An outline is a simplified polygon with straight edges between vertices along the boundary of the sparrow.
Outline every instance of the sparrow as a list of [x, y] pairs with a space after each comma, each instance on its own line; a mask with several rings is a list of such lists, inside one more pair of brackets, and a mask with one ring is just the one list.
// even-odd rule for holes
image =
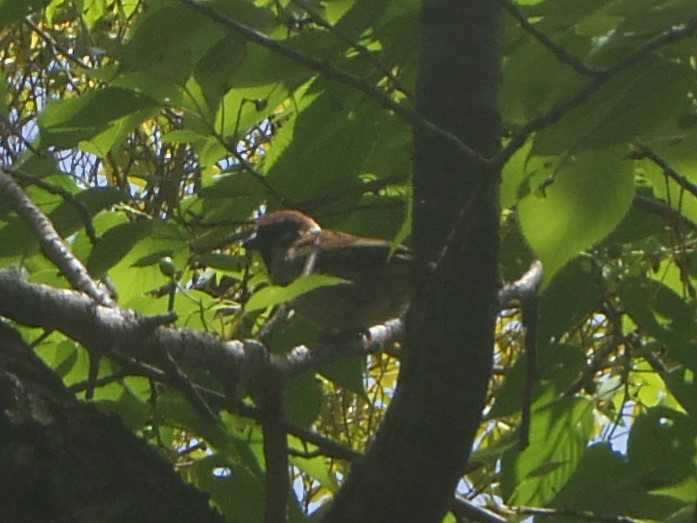
[[244, 243], [245, 247], [259, 252], [266, 266], [273, 285], [287, 285], [305, 273], [329, 275], [345, 279], [346, 283], [316, 288], [291, 302], [296, 313], [323, 328], [332, 331], [353, 331], [362, 330], [403, 314], [410, 302], [412, 257], [408, 248], [394, 245], [384, 239], [363, 237], [323, 228], [309, 216], [296, 210], [279, 210], [266, 215], [258, 220], [252, 234]]

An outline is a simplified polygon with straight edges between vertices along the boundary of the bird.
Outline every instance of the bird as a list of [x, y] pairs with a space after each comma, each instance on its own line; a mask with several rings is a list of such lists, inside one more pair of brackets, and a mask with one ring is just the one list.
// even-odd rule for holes
[[272, 284], [285, 286], [306, 273], [329, 275], [348, 280], [337, 285], [318, 287], [296, 298], [291, 305], [297, 314], [322, 328], [333, 332], [360, 331], [402, 315], [408, 307], [411, 291], [412, 256], [410, 250], [402, 245], [396, 246], [384, 239], [359, 236], [324, 228], [308, 215], [296, 210], [286, 209], [266, 214], [257, 221], [252, 233], [244, 243], [245, 248], [258, 252], [265, 264]]

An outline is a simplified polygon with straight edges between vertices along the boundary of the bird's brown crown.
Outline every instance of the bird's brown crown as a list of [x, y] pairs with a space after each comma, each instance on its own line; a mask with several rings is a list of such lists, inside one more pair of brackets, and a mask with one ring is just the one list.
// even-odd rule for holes
[[299, 314], [323, 327], [332, 330], [356, 330], [400, 315], [409, 301], [411, 268], [411, 255], [405, 247], [395, 247], [384, 239], [363, 237], [328, 229], [323, 229], [311, 218], [297, 211], [283, 210], [271, 213], [259, 219], [253, 236], [246, 242], [246, 246], [259, 252], [266, 266], [272, 283], [276, 285], [287, 285], [302, 275], [309, 265], [313, 273], [339, 277], [347, 282], [337, 285], [320, 287], [300, 296], [293, 301], [293, 307]]
[[271, 213], [264, 216], [258, 220], [255, 230], [251, 237], [245, 242], [245, 246], [262, 251], [269, 248], [273, 245], [281, 246], [286, 248], [299, 239], [308, 234], [312, 233], [317, 234], [321, 229], [319, 225], [309, 217], [297, 211], [291, 210], [283, 210]]

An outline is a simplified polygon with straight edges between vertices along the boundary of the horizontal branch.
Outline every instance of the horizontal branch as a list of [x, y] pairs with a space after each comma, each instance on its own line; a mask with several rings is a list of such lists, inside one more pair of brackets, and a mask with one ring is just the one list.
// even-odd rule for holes
[[534, 260], [528, 271], [519, 279], [513, 282], [507, 284], [498, 292], [499, 307], [502, 309], [509, 307], [516, 302], [527, 302], [536, 295], [544, 275], [543, 266], [542, 261]]
[[[109, 346], [117, 353], [133, 360], [134, 365], [146, 368], [146, 372], [155, 379], [178, 386], [169, 374], [157, 368], [146, 366], [149, 361], [165, 368], [161, 355], [168, 353], [183, 367], [204, 370], [213, 378], [237, 385], [241, 381], [255, 380], [251, 374], [257, 370], [253, 360], [259, 356], [262, 349], [257, 341], [226, 341], [207, 333], [163, 326], [159, 317], [154, 321], [138, 316], [132, 311], [97, 305], [82, 293], [26, 282], [17, 269], [0, 269], [0, 315], [11, 319], [20, 324], [59, 331], [89, 348]], [[314, 368], [339, 357], [380, 350], [380, 346], [404, 333], [401, 320], [390, 320], [385, 325], [373, 327], [353, 345], [343, 346], [339, 342], [311, 348], [303, 346], [293, 349], [287, 356], [271, 354], [271, 366], [289, 376]], [[360, 454], [318, 434], [284, 422], [284, 428], [288, 433], [319, 447], [326, 454], [336, 458], [353, 461], [359, 458]], [[233, 409], [245, 416], [260, 420], [264, 416], [259, 410], [238, 402]], [[221, 393], [194, 384], [199, 394], [209, 399], [225, 400]], [[459, 501], [460, 510], [469, 506], [471, 513], [481, 513], [481, 509], [468, 502]], [[498, 523], [498, 519], [493, 517], [479, 521]], [[131, 361], [120, 359], [126, 366]]]
[[226, 384], [235, 385], [241, 382], [252, 383], [261, 370], [258, 361], [267, 358], [274, 371], [288, 377], [310, 370], [319, 368], [326, 363], [350, 356], [378, 352], [383, 345], [395, 340], [404, 333], [401, 320], [394, 320], [372, 327], [362, 336], [341, 337], [313, 347], [298, 346], [286, 354], [269, 354], [265, 347], [256, 340], [224, 340], [214, 335], [196, 330], [175, 328], [165, 325], [172, 317], [143, 317], [130, 310], [101, 306], [80, 292], [56, 289], [48, 286], [27, 282], [18, 269], [1, 269], [0, 274], [0, 315], [24, 325], [59, 331], [91, 350], [101, 351], [105, 348], [142, 363], [154, 363], [166, 369], [169, 362], [163, 360], [163, 355], [169, 354], [182, 368], [206, 370], [211, 376]]

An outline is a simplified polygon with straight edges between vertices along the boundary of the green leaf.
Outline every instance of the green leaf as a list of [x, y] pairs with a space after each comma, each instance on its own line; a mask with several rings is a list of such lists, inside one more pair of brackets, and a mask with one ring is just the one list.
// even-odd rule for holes
[[50, 0], [0, 0], [0, 27], [13, 23], [20, 20], [36, 11], [40, 10], [48, 4]]
[[[534, 167], [530, 168], [530, 150], [533, 143], [529, 141], [515, 152], [503, 167], [501, 175], [501, 184], [499, 198], [499, 203], [502, 209], [512, 208], [524, 194], [520, 194], [520, 189], [523, 184], [535, 171]], [[545, 161], [543, 157], [533, 157], [532, 160]]]
[[150, 9], [145, 16], [141, 17], [130, 39], [120, 54], [122, 73], [143, 72], [153, 79], [177, 85], [183, 85], [191, 73], [195, 64], [204, 56], [207, 51], [225, 36], [225, 30], [211, 19], [179, 3], [170, 3], [159, 8]]
[[672, 514], [669, 518], [665, 520], [665, 523], [693, 523], [697, 517], [697, 507], [690, 506], [686, 506]]
[[51, 102], [41, 114], [39, 120], [42, 142], [43, 146], [55, 146], [61, 148], [68, 148], [74, 146], [81, 141], [95, 137], [107, 129], [111, 124], [118, 125], [118, 120], [132, 114], [156, 107], [154, 101], [136, 92], [120, 88], [109, 87], [87, 93], [75, 98]]
[[87, 379], [89, 366], [89, 356], [87, 351], [82, 347], [78, 345], [71, 340], [66, 340], [59, 343], [55, 347], [54, 361], [51, 365], [62, 378], [65, 384], [69, 386]]
[[684, 23], [689, 17], [694, 15], [694, 4], [689, 0], [677, 0], [656, 2], [622, 0], [609, 3], [608, 12], [619, 14], [625, 18], [625, 22], [617, 28], [618, 35], [634, 35], [638, 34], [646, 37], [653, 34]]
[[[625, 143], [632, 140], [646, 139], [652, 136], [655, 130], [659, 130], [661, 136], [677, 130], [677, 119], [688, 102], [688, 94], [694, 81], [693, 72], [689, 67], [671, 62], [656, 60], [649, 63], [644, 62], [612, 80], [594, 96], [592, 104], [586, 104], [570, 112], [557, 124], [537, 133], [532, 153], [547, 156], [570, 150], [576, 152], [592, 148], [603, 148]], [[664, 80], [670, 78], [669, 83]]]
[[238, 173], [216, 177], [212, 183], [202, 188], [199, 192], [199, 196], [205, 199], [204, 203], [209, 203], [208, 200], [223, 198], [233, 199], [248, 197], [258, 199], [263, 198], [268, 194], [262, 182], [254, 175], [246, 171]]
[[[215, 320], [217, 300], [206, 293], [194, 290], [179, 291], [176, 296], [174, 312], [177, 314], [177, 326], [184, 328], [193, 329], [203, 331], [210, 331], [215, 324]], [[159, 310], [162, 312], [166, 311], [165, 300], [165, 296], [161, 300], [162, 306]]]
[[191, 130], [176, 130], [166, 133], [162, 138], [163, 142], [170, 143], [189, 143], [203, 141], [208, 139], [207, 135], [203, 135]]
[[682, 407], [693, 419], [697, 419], [697, 380], [694, 379], [694, 372], [687, 369], [675, 369], [664, 378], [665, 383]]
[[189, 253], [186, 238], [186, 233], [173, 223], [167, 223], [155, 221], [139, 221], [116, 225], [108, 230], [100, 239], [88, 259], [87, 266], [91, 273], [100, 276], [108, 270], [119, 295], [121, 303], [127, 305], [129, 300], [144, 294], [167, 283], [168, 279], [162, 274], [156, 264], [143, 267], [134, 266], [135, 263], [149, 256], [165, 252], [172, 253], [176, 266], [183, 266]]
[[517, 0], [517, 4], [531, 6], [524, 11], [528, 16], [549, 18], [556, 17], [564, 18], [566, 24], [569, 25], [599, 8], [607, 4], [607, 0], [589, 0], [580, 4], [575, 0], [563, 0], [523, 1]]
[[654, 280], [639, 278], [627, 278], [622, 284], [619, 294], [621, 298], [623, 306], [633, 321], [648, 334], [665, 344], [669, 351], [669, 355], [687, 366], [697, 373], [697, 344], [694, 339], [694, 325], [693, 310], [679, 295], [663, 284]]
[[503, 470], [502, 483], [503, 493], [508, 504], [525, 505], [544, 505], [550, 502], [563, 487], [577, 468], [593, 429], [593, 404], [589, 400], [581, 398], [565, 398], [549, 402], [549, 396], [537, 401], [533, 407], [530, 431], [530, 446], [523, 451], [512, 450], [505, 453], [502, 463]]
[[63, 379], [70, 375], [78, 363], [81, 349], [72, 341], [65, 339], [61, 334], [60, 338], [49, 343], [42, 343], [37, 352], [41, 358]]
[[[581, 83], [579, 76], [569, 67], [562, 65], [552, 53], [535, 39], [528, 37], [523, 45], [518, 46], [510, 55], [510, 59], [504, 62], [503, 80], [499, 98], [501, 102], [501, 111], [505, 121], [516, 126], [521, 126], [530, 119], [546, 112], [561, 98], [567, 98], [568, 94], [576, 91]], [[591, 43], [589, 38], [582, 37], [565, 29], [559, 34], [553, 34], [557, 43], [576, 56], [584, 56], [590, 47]], [[550, 82], [550, 78], [554, 78], [554, 82]]]
[[73, 179], [59, 170], [58, 163], [53, 155], [40, 154], [36, 154], [28, 149], [21, 157], [19, 161], [13, 167], [21, 173], [27, 174], [41, 178], [46, 178], [53, 175], [60, 175], [65, 180], [70, 182], [74, 185]]
[[310, 274], [310, 275], [299, 278], [287, 286], [271, 286], [265, 287], [255, 293], [248, 301], [245, 306], [245, 311], [249, 312], [261, 310], [291, 301], [301, 295], [321, 287], [331, 286], [349, 283], [347, 280], [337, 277], [319, 274]]
[[[88, 216], [92, 217], [101, 211], [107, 209], [113, 205], [127, 200], [127, 195], [122, 191], [114, 187], [94, 187], [82, 191], [74, 196], [77, 201], [83, 206], [86, 211]], [[60, 236], [65, 238], [84, 227], [84, 219], [80, 212], [72, 202], [64, 201], [59, 206], [50, 213], [49, 217]]]
[[229, 255], [220, 253], [208, 253], [196, 256], [196, 261], [202, 265], [207, 267], [221, 271], [233, 273], [237, 273], [246, 267], [248, 264], [246, 257]]
[[0, 70], [0, 116], [4, 118], [8, 118], [9, 87], [6, 76]]
[[301, 427], [309, 428], [320, 413], [323, 402], [323, 390], [321, 382], [315, 377], [313, 373], [307, 373], [293, 378], [286, 387], [285, 401], [286, 409], [285, 411], [290, 422]]
[[[693, 183], [697, 184], [697, 157], [694, 153], [694, 144], [697, 137], [697, 132], [692, 130], [678, 134], [677, 139], [665, 140], [659, 140], [645, 143], [675, 171]], [[689, 219], [694, 223], [697, 223], [697, 199], [685, 196], [684, 190], [676, 183], [667, 180], [662, 168], [649, 159], [640, 161], [641, 168], [652, 187], [654, 195]]]
[[83, 5], [82, 14], [82, 19], [88, 28], [93, 29], [105, 16], [107, 11], [106, 0], [86, 0]]
[[257, 523], [263, 520], [265, 500], [263, 478], [255, 475], [246, 468], [232, 463], [219, 454], [213, 454], [193, 464], [189, 469], [195, 484], [200, 488], [211, 495], [211, 499], [223, 512], [229, 520], [241, 523]]
[[98, 277], [102, 276], [128, 254], [139, 241], [149, 235], [152, 226], [150, 222], [128, 222], [130, 223], [119, 224], [105, 232], [93, 250], [87, 262], [87, 267], [90, 273]]
[[0, 224], [0, 259], [8, 262], [14, 258], [30, 256], [37, 251], [39, 246], [38, 241], [28, 226], [19, 218], [9, 217], [5, 220], [5, 225]]
[[[271, 195], [261, 179], [246, 171], [233, 174], [215, 177], [213, 181], [202, 188], [199, 192], [201, 207], [201, 218], [206, 221], [215, 222], [233, 223], [236, 221], [241, 223], [249, 220], [253, 210], [257, 208], [260, 201], [272, 199], [274, 195]], [[216, 230], [210, 234], [215, 235]], [[222, 228], [220, 232], [225, 232]]]
[[[335, 493], [339, 488], [333, 475], [329, 460], [323, 455], [308, 458], [291, 456], [291, 461], [293, 465], [297, 467], [331, 492]], [[299, 452], [311, 452], [317, 449], [316, 447], [296, 438], [289, 436], [289, 446]]]
[[[652, 213], [646, 211], [633, 205], [617, 228], [607, 237], [603, 244], [613, 249], [613, 244], [629, 244], [639, 242], [651, 236], [660, 237], [664, 232], [665, 222], [665, 218], [659, 215]], [[643, 191], [642, 196], [651, 198], [652, 196]]]
[[[315, 75], [312, 71], [299, 67], [293, 62], [268, 49], [257, 46], [248, 46], [247, 55], [244, 62], [229, 80], [236, 87], [225, 94], [216, 112], [215, 127], [226, 138], [237, 138], [252, 125], [274, 113], [282, 102], [286, 100], [293, 91]], [[314, 42], [318, 35], [309, 35], [294, 36], [284, 43], [293, 48], [304, 49], [308, 47], [320, 49], [322, 45], [327, 45], [326, 35], [322, 36], [322, 44]], [[258, 100], [262, 101], [261, 106], [253, 102]], [[234, 131], [238, 131], [238, 136], [234, 137]]]
[[102, 158], [106, 158], [111, 151], [116, 147], [120, 146], [139, 124], [148, 118], [156, 115], [160, 107], [153, 106], [126, 116], [114, 121], [102, 132], [90, 139], [81, 141], [80, 146], [81, 150], [92, 153]]
[[628, 454], [632, 471], [646, 490], [650, 490], [676, 484], [689, 476], [693, 478], [697, 475], [697, 422], [686, 415], [665, 407], [658, 406], [651, 409], [637, 419], [632, 428], [628, 442]]
[[[601, 305], [603, 294], [602, 276], [598, 267], [587, 258], [579, 257], [571, 262], [559, 271], [549, 286], [545, 289], [539, 300], [539, 314], [538, 339], [543, 343], [553, 337], [557, 338], [577, 325], [584, 320]], [[573, 299], [568, 298], [573, 295]]]
[[364, 381], [366, 362], [364, 357], [351, 357], [336, 360], [322, 365], [320, 369], [321, 374], [335, 384], [352, 392], [362, 397], [365, 397], [365, 385]]
[[[583, 352], [579, 347], [571, 345], [551, 343], [544, 343], [539, 346], [538, 350], [536, 383], [533, 392], [533, 402], [540, 398], [562, 394], [585, 367], [585, 359]], [[485, 418], [490, 419], [516, 414], [520, 411], [522, 403], [522, 394], [525, 384], [527, 361], [527, 354], [517, 360], [513, 368], [508, 371], [504, 383], [497, 392], [494, 405]]]
[[631, 163], [612, 150], [602, 150], [577, 156], [560, 166], [553, 183], [541, 191], [530, 194], [521, 200], [518, 207], [522, 231], [533, 250], [544, 264], [546, 285], [561, 267], [582, 251], [594, 245], [608, 235], [621, 221], [632, 203], [634, 191]]
[[150, 384], [147, 379], [139, 377], [131, 377], [124, 379], [123, 383], [119, 383], [119, 393], [114, 400], [101, 399], [98, 403], [100, 409], [106, 409], [117, 414], [122, 421], [130, 428], [135, 431], [142, 430], [147, 423], [152, 419], [152, 408], [148, 401], [150, 398]]
[[[387, 111], [378, 110], [372, 101], [354, 91], [318, 80], [304, 96], [311, 97], [311, 102], [287, 125], [293, 125], [293, 139], [269, 170], [268, 178], [277, 191], [292, 200], [308, 200], [325, 197], [327, 193], [340, 194], [355, 184], [355, 179], [358, 175], [371, 174], [378, 178], [393, 176], [405, 177], [411, 170], [409, 156], [403, 152], [410, 149], [411, 138], [408, 127]], [[322, 129], [321, 134], [316, 133], [316, 129]], [[312, 158], [313, 162], [307, 162], [307, 158]]]
[[[685, 503], [676, 498], [658, 494], [648, 490], [634, 471], [626, 456], [612, 450], [608, 444], [600, 443], [587, 448], [575, 473], [552, 503], [552, 507], [569, 510], [589, 511], [598, 514], [621, 514], [637, 518], [664, 521], [666, 517], [680, 508]], [[573, 523], [581, 523], [580, 519], [568, 519]]]

